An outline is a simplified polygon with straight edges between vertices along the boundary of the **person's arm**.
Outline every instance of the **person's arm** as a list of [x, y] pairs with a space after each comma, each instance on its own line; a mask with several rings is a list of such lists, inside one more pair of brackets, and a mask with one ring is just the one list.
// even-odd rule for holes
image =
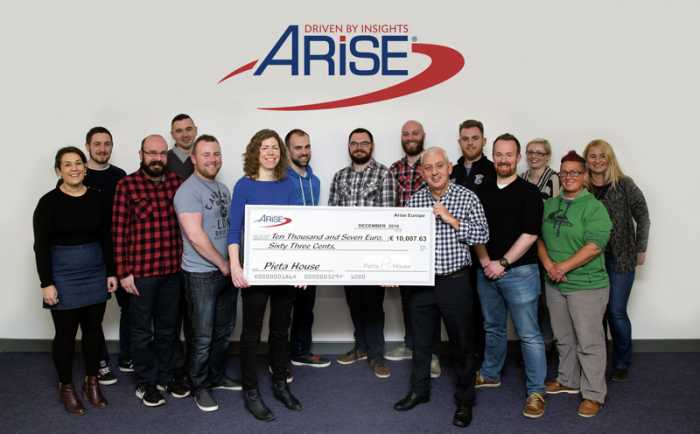
[[380, 206], [385, 207], [392, 207], [396, 206], [397, 196], [395, 178], [387, 169], [384, 176], [381, 181], [380, 188], [380, 199], [381, 201]]
[[577, 251], [572, 256], [565, 260], [556, 264], [557, 267], [565, 274], [572, 270], [577, 268], [587, 263], [601, 253], [601, 249], [594, 242], [589, 242]]
[[233, 284], [239, 288], [248, 287], [249, 285], [245, 279], [239, 257], [242, 231], [247, 190], [243, 186], [244, 178], [241, 178], [234, 187], [231, 202], [229, 217], [228, 249], [229, 255], [230, 273]]
[[650, 228], [650, 219], [647, 204], [643, 193], [631, 178], [627, 178], [626, 189], [625, 193], [627, 197], [631, 212], [636, 225], [637, 265], [643, 265], [645, 261], [645, 256], [647, 248]]
[[537, 250], [538, 256], [548, 276], [552, 281], [556, 283], [566, 281], [565, 273], [561, 269], [555, 268], [555, 264], [552, 260], [548, 254], [544, 241], [541, 238], [537, 240]]
[[106, 268], [107, 276], [106, 286], [109, 293], [116, 291], [118, 284], [115, 268], [113, 254], [111, 227], [110, 221], [111, 219], [111, 209], [105, 193], [98, 190], [93, 191], [97, 196], [99, 219], [101, 225], [100, 229], [101, 235], [100, 243], [103, 251], [103, 260]]
[[483, 206], [475, 194], [470, 194], [459, 200], [456, 206], [464, 208], [464, 218], [455, 218], [450, 224], [455, 229], [458, 241], [471, 245], [486, 244], [489, 240], [489, 230]]
[[40, 281], [40, 286], [42, 290], [42, 297], [44, 302], [49, 305], [54, 305], [58, 303], [58, 294], [52, 278], [52, 268], [50, 250], [50, 207], [45, 197], [39, 201], [33, 215], [34, 248], [37, 270]]
[[[523, 256], [538, 239], [538, 235], [526, 233], [522, 233], [503, 256], [509, 264], [515, 263]], [[484, 245], [477, 245], [475, 247], [486, 276], [493, 279], [501, 277], [505, 274], [506, 269], [499, 261], [500, 258], [490, 258]], [[479, 250], [483, 250], [484, 258], [479, 254]]]
[[178, 220], [185, 235], [195, 250], [204, 258], [216, 266], [225, 276], [229, 274], [230, 270], [229, 263], [219, 252], [212, 243], [209, 237], [203, 229], [202, 224], [202, 214], [194, 212], [183, 212], [177, 214]]
[[339, 199], [337, 190], [338, 186], [337, 185], [339, 174], [341, 172], [336, 172], [333, 177], [329, 192], [329, 196], [328, 203], [329, 206], [338, 206], [339, 204]]
[[131, 213], [129, 208], [128, 193], [128, 188], [124, 177], [117, 185], [114, 198], [112, 210], [112, 238], [115, 266], [117, 277], [122, 287], [129, 293], [135, 295], [140, 295], [134, 283], [134, 277], [129, 267], [128, 258], [128, 247], [130, 240]]

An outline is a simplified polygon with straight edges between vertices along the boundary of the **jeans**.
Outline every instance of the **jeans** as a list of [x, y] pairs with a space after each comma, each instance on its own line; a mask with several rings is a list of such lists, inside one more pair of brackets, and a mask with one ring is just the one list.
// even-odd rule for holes
[[505, 361], [507, 346], [507, 314], [509, 310], [520, 340], [525, 368], [527, 393], [544, 393], [544, 382], [546, 374], [546, 358], [544, 344], [538, 323], [538, 301], [540, 293], [540, 284], [538, 264], [528, 264], [506, 270], [505, 275], [499, 279], [493, 280], [486, 278], [482, 269], [478, 270], [477, 283], [482, 310], [485, 322], [486, 340], [484, 359], [479, 372], [486, 379], [494, 380], [499, 378]]
[[229, 339], [233, 331], [236, 316], [238, 289], [233, 286], [230, 278], [217, 271], [207, 272], [184, 272], [185, 293], [191, 325], [191, 335], [189, 353], [189, 373], [192, 384], [194, 390], [219, 383], [225, 374], [226, 357], [229, 345]]
[[[191, 320], [185, 294], [185, 280], [184, 271], [180, 271], [179, 276], [179, 291], [180, 295], [178, 307], [175, 356], [175, 375], [179, 378], [185, 377], [189, 371], [189, 359], [190, 361], [189, 350], [191, 343], [192, 330], [191, 327]], [[179, 339], [182, 333], [184, 336], [184, 343]]]
[[72, 367], [75, 345], [75, 338], [79, 325], [82, 333], [82, 350], [85, 366], [86, 376], [97, 376], [101, 350], [100, 335], [106, 302], [97, 304], [85, 306], [73, 309], [57, 310], [50, 310], [55, 328], [55, 335], [52, 346], [52, 354], [59, 381], [64, 384], [72, 384]]
[[[119, 331], [119, 349], [118, 362], [124, 362], [131, 361], [129, 333], [129, 318], [128, 313], [129, 299], [129, 295], [123, 288], [119, 287], [115, 293], [118, 304], [120, 308]], [[109, 362], [109, 353], [102, 329], [101, 329], [102, 353], [101, 361]]]
[[628, 302], [635, 277], [635, 272], [619, 272], [615, 271], [615, 259], [611, 254], [606, 254], [606, 268], [608, 272], [610, 287], [610, 291], [605, 320], [610, 328], [613, 346], [613, 365], [615, 369], [628, 369], [631, 361], [632, 351], [631, 322], [628, 315], [627, 308]]
[[377, 286], [345, 286], [345, 292], [346, 300], [349, 307], [350, 313], [354, 328], [355, 345], [361, 350], [367, 352], [369, 361], [376, 359], [383, 358], [385, 341], [384, 336], [384, 329], [385, 319], [383, 307], [385, 288]]
[[316, 286], [309, 286], [305, 289], [297, 289], [295, 299], [293, 305], [293, 311], [290, 335], [290, 352], [292, 357], [298, 357], [311, 354], [312, 336], [312, 329], [314, 318], [314, 309], [316, 294]]
[[472, 323], [474, 308], [474, 296], [469, 287], [469, 274], [466, 269], [447, 276], [435, 276], [435, 287], [413, 287], [411, 291], [410, 305], [411, 319], [414, 332], [414, 352], [412, 360], [411, 388], [414, 393], [422, 396], [430, 394], [430, 369], [434, 340], [434, 328], [440, 325], [440, 317], [444, 321], [449, 339], [449, 348], [457, 382], [457, 391], [454, 396], [459, 405], [472, 406], [474, 401], [474, 377], [476, 362], [474, 355], [474, 339]]
[[253, 286], [242, 289], [243, 313], [242, 329], [240, 346], [242, 385], [244, 390], [258, 389], [256, 356], [266, 309], [269, 299], [270, 303], [269, 328], [269, 359], [272, 370], [273, 381], [286, 381], [289, 365], [289, 350], [288, 333], [292, 306], [296, 293], [296, 289], [290, 286]]
[[178, 272], [161, 276], [135, 278], [135, 283], [140, 295], [131, 295], [129, 304], [131, 351], [137, 383], [156, 384], [167, 384], [173, 379], [174, 371], [174, 357], [176, 341], [176, 323], [180, 293], [180, 276]]

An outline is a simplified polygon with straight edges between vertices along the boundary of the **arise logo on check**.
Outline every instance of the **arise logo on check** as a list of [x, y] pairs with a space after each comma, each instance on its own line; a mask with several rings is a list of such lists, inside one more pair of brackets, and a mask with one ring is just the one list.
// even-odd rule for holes
[[263, 228], [277, 227], [288, 224], [292, 222], [291, 218], [278, 215], [268, 215], [264, 214], [252, 222], [257, 223], [266, 224]]

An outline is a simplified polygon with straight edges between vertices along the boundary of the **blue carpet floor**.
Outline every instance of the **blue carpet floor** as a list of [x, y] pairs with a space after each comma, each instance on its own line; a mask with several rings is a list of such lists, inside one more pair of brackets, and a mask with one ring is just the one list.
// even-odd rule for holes
[[[0, 353], [0, 370], [3, 379], [0, 391], [0, 432], [5, 433], [286, 433], [439, 433], [462, 432], [487, 433], [700, 433], [700, 353], [635, 353], [634, 364], [628, 383], [609, 383], [608, 401], [598, 417], [585, 419], [575, 415], [580, 397], [569, 395], [548, 397], [545, 417], [537, 420], [528, 420], [520, 415], [525, 396], [522, 368], [510, 361], [505, 369], [501, 388], [478, 391], [473, 424], [466, 429], [455, 428], [451, 423], [454, 408], [451, 372], [447, 366], [441, 378], [433, 380], [432, 401], [405, 413], [397, 413], [391, 407], [408, 389], [410, 362], [387, 362], [393, 374], [387, 381], [375, 378], [365, 362], [348, 366], [333, 365], [326, 369], [295, 368], [292, 389], [305, 406], [301, 413], [290, 412], [272, 397], [264, 360], [260, 359], [261, 392], [278, 419], [270, 423], [259, 422], [245, 411], [240, 392], [214, 391], [221, 407], [219, 411], [206, 414], [197, 409], [190, 398], [178, 400], [169, 397], [166, 406], [146, 409], [134, 395], [134, 385], [130, 374], [118, 373], [119, 383], [102, 388], [111, 405], [102, 411], [88, 407], [87, 415], [80, 417], [68, 415], [57, 400], [55, 376], [49, 353]], [[238, 358], [230, 359], [229, 373], [238, 378]], [[83, 374], [76, 362], [76, 380]]]

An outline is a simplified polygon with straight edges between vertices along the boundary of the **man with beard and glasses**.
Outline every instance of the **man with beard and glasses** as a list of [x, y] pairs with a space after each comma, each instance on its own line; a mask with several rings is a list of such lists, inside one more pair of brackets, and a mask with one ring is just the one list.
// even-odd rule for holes
[[228, 216], [230, 197], [228, 188], [215, 179], [222, 166], [221, 148], [216, 138], [210, 135], [202, 135], [193, 144], [192, 155], [195, 171], [180, 187], [175, 195], [174, 202], [182, 234], [183, 244], [182, 268], [185, 281], [185, 293], [187, 304], [192, 320], [192, 334], [189, 364], [195, 404], [200, 410], [207, 412], [218, 410], [218, 405], [210, 389], [241, 390], [241, 384], [225, 375], [229, 339], [235, 324], [238, 290], [231, 282], [227, 238], [229, 225]]
[[183, 398], [189, 395], [189, 388], [174, 379], [174, 355], [176, 339], [176, 323], [180, 293], [180, 263], [182, 256], [182, 245], [177, 218], [173, 204], [173, 198], [182, 181], [174, 173], [164, 170], [168, 144], [161, 135], [150, 135], [142, 140], [140, 153], [141, 162], [139, 170], [123, 178], [118, 182], [114, 198], [112, 225], [115, 263], [118, 277], [122, 286], [130, 295], [129, 305], [131, 350], [137, 382], [136, 396], [148, 407], [155, 407], [166, 403], [160, 391], [168, 391], [174, 398]]
[[[371, 207], [395, 207], [395, 185], [394, 178], [386, 167], [372, 159], [374, 144], [371, 132], [363, 128], [357, 128], [350, 133], [348, 141], [348, 149], [352, 164], [335, 173], [330, 189], [329, 206]], [[338, 363], [345, 365], [367, 359], [372, 370], [377, 378], [388, 378], [391, 372], [384, 362], [384, 314], [383, 305], [385, 288], [377, 286], [345, 286], [345, 294], [354, 328], [355, 343], [353, 349], [337, 358]]]
[[173, 172], [183, 180], [187, 179], [194, 172], [194, 168], [191, 155], [193, 144], [197, 135], [197, 128], [190, 116], [186, 114], [178, 114], [171, 120], [171, 135], [174, 141], [174, 145], [168, 152], [166, 166], [167, 170]]
[[[309, 366], [321, 368], [330, 366], [331, 362], [327, 359], [311, 352], [312, 338], [312, 329], [314, 318], [313, 312], [316, 296], [316, 286], [308, 286], [304, 289], [298, 288], [294, 303], [290, 335], [290, 355], [291, 363], [295, 366]], [[300, 129], [292, 129], [285, 137], [285, 144], [288, 150], [289, 164], [287, 171], [288, 177], [299, 191], [299, 195], [304, 206], [318, 206], [320, 195], [320, 180], [313, 172], [310, 162], [312, 153], [309, 134]]]
[[[111, 209], [117, 182], [126, 175], [125, 171], [115, 165], [109, 164], [113, 147], [113, 139], [110, 131], [103, 127], [98, 126], [90, 129], [86, 136], [86, 149], [89, 155], [87, 166], [87, 173], [83, 182], [85, 185], [100, 191], [107, 202], [107, 206]], [[128, 295], [123, 288], [118, 288], [116, 292], [117, 301], [120, 308], [118, 368], [121, 372], [133, 372], [133, 365], [131, 360], [128, 330]], [[110, 366], [109, 354], [102, 329], [101, 331], [102, 349], [102, 355], [99, 363], [98, 380], [101, 385], [114, 385], [117, 381]]]
[[477, 288], [485, 321], [486, 341], [484, 359], [476, 376], [476, 388], [491, 388], [501, 386], [500, 378], [507, 351], [507, 316], [509, 311], [521, 343], [526, 379], [527, 399], [522, 414], [529, 418], [538, 418], [544, 415], [545, 405], [544, 401], [546, 366], [545, 347], [538, 323], [538, 302], [540, 291], [540, 282], [536, 242], [540, 234], [543, 214], [543, 204], [537, 187], [517, 176], [516, 169], [521, 156], [518, 139], [510, 134], [503, 134], [496, 139], [493, 146], [493, 154], [497, 175], [496, 183], [483, 186], [480, 196], [489, 226], [490, 239], [486, 244], [476, 244], [475, 249], [482, 268], [477, 270]]
[[[414, 120], [409, 120], [401, 127], [401, 143], [405, 156], [392, 164], [389, 169], [395, 179], [397, 188], [396, 201], [396, 206], [404, 207], [413, 194], [424, 185], [420, 169], [420, 158], [424, 148], [425, 134], [422, 124]], [[410, 319], [409, 302], [411, 287], [401, 287], [400, 292], [402, 313], [405, 330], [404, 341], [401, 345], [386, 353], [385, 358], [392, 361], [411, 360], [413, 352], [414, 334]], [[437, 378], [442, 374], [438, 355], [441, 336], [439, 317], [435, 329], [433, 356], [431, 362], [431, 378]]]

